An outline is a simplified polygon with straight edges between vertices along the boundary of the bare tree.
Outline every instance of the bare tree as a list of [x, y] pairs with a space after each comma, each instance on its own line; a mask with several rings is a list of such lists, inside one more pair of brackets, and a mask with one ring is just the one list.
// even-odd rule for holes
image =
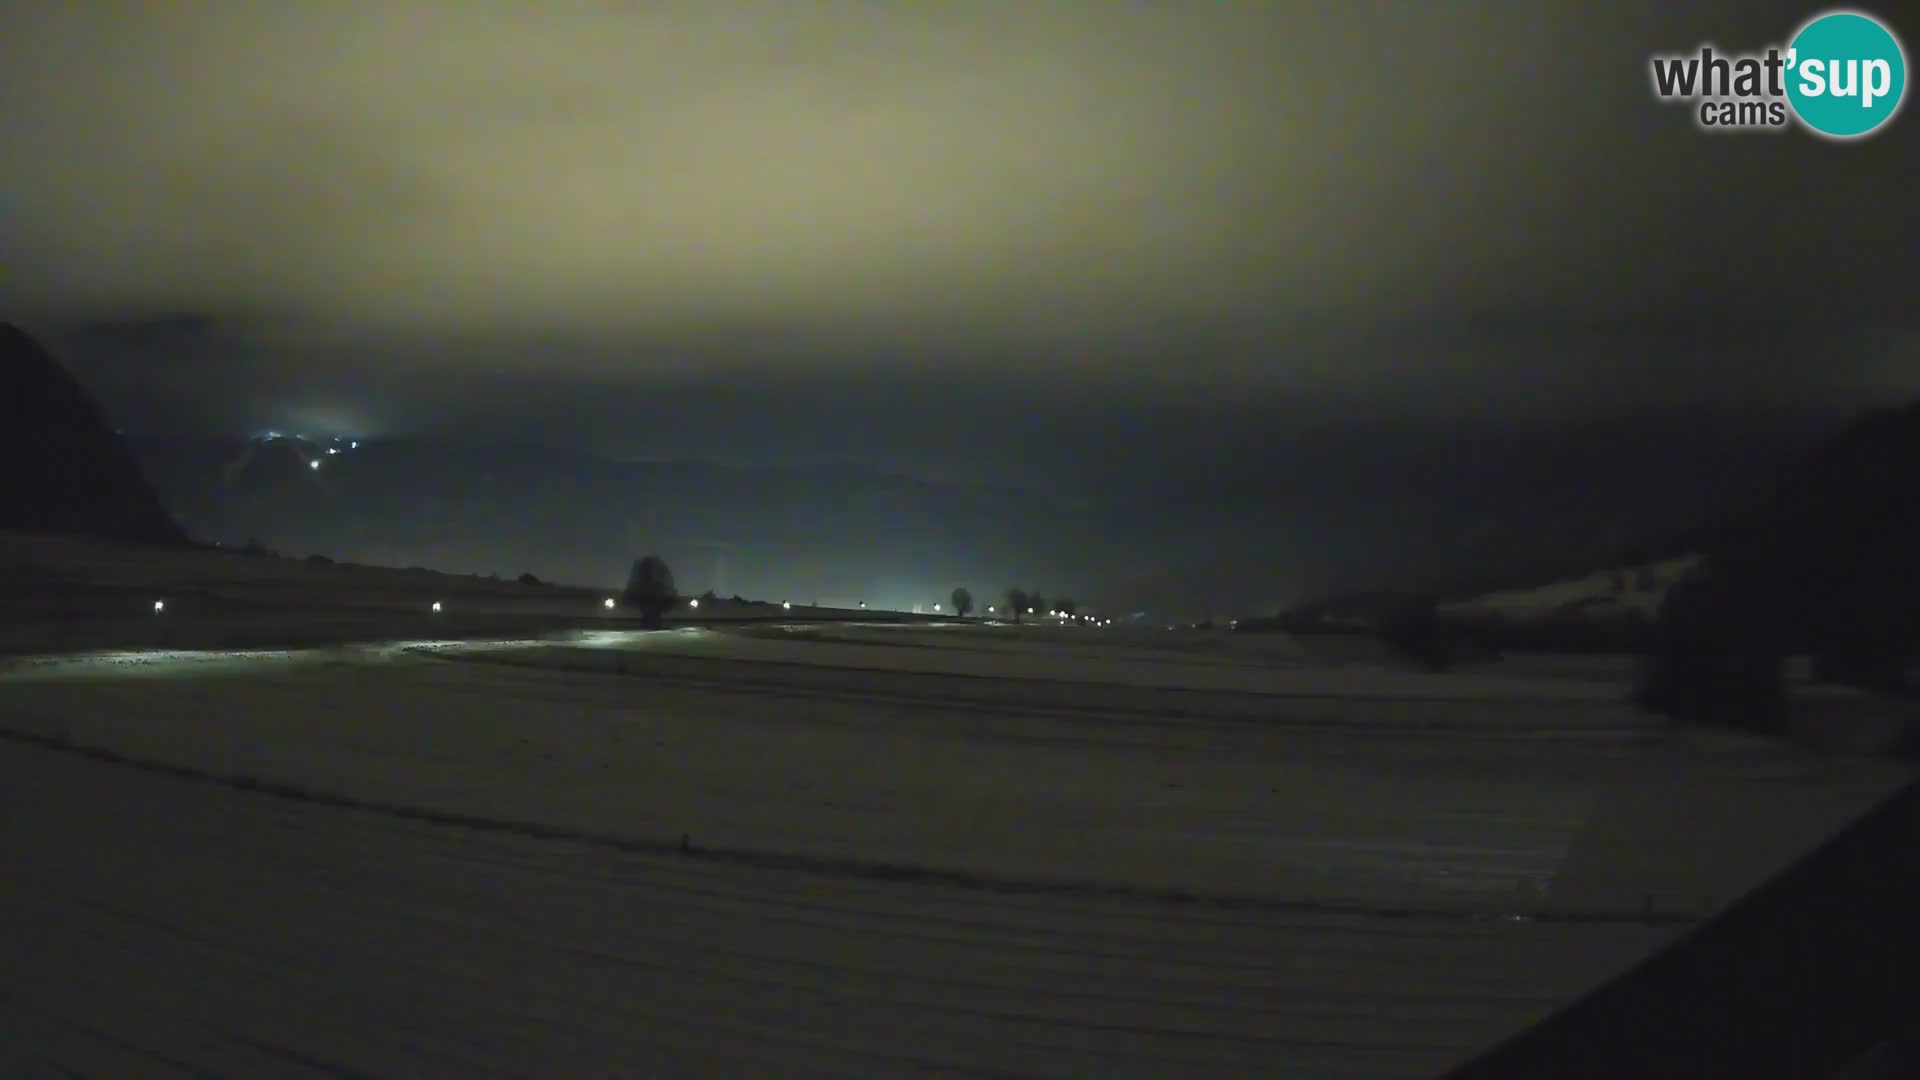
[[963, 618], [967, 617], [973, 609], [974, 601], [972, 595], [966, 587], [957, 587], [951, 592], [950, 599], [955, 611]]

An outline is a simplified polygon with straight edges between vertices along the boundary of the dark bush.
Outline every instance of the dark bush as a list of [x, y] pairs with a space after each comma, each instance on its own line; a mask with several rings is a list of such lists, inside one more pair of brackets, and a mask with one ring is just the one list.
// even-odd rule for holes
[[523, 572], [517, 579], [520, 584], [530, 586], [537, 586], [543, 584], [542, 580], [531, 572]]
[[334, 565], [334, 560], [323, 554], [315, 553], [310, 555], [306, 558], [306, 562], [313, 565]]
[[1697, 574], [1671, 588], [1661, 609], [1639, 701], [1644, 707], [1689, 721], [1776, 732], [1784, 723], [1783, 657], [1791, 653], [1811, 653], [1816, 679], [1882, 692], [1908, 691], [1905, 667], [1920, 646], [1920, 576], [1910, 572], [1913, 554], [1920, 546], [1920, 412], [1920, 404], [1868, 414], [1816, 445], [1770, 495], [1741, 518], [1716, 530]]
[[1437, 603], [1430, 597], [1411, 597], [1379, 615], [1377, 630], [1381, 638], [1424, 666], [1438, 671], [1452, 665], [1452, 650], [1446, 638], [1441, 634]]
[[1654, 625], [1650, 653], [1636, 699], [1644, 708], [1688, 724], [1723, 727], [1766, 734], [1780, 733], [1785, 725], [1784, 645], [1780, 610], [1744, 582], [1711, 569], [1671, 586]]

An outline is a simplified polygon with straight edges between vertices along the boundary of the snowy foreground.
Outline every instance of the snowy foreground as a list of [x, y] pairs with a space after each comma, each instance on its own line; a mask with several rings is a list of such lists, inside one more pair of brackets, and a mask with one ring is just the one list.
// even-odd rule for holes
[[254, 651], [122, 651], [0, 664], [1, 919], [0, 992], [7, 1000], [0, 1075], [867, 1075], [1434, 1076], [1631, 965], [1866, 810], [1907, 776], [1892, 763], [1659, 729], [1621, 704], [1627, 672], [1606, 662], [1512, 663], [1441, 677], [1281, 638], [962, 626], [771, 625]]

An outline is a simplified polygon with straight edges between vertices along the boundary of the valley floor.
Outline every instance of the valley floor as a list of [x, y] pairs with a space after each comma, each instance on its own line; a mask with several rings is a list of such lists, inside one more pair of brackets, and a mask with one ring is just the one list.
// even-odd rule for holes
[[1513, 661], [1463, 675], [1432, 675], [1279, 637], [944, 625], [753, 625], [639, 633], [588, 624], [579, 632], [482, 640], [422, 637], [295, 650], [124, 649], [0, 663], [0, 972], [2, 1075], [847, 1075], [1434, 1076], [1625, 969], [1842, 827], [1907, 780], [1905, 766], [1752, 740], [1666, 731], [1622, 704], [1629, 670], [1606, 661]]

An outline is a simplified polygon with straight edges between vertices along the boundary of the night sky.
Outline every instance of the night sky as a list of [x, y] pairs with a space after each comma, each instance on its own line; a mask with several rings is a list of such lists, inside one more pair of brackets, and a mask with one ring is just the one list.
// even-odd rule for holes
[[365, 433], [440, 434], [729, 461], [849, 460], [946, 477], [1098, 488], [1147, 470], [1171, 488], [1209, 472], [1285, 473], [1285, 433], [1349, 442], [1512, 430], [1516, 443], [1610, 422], [1670, 431], [1708, 416], [1735, 431], [1910, 396], [1920, 381], [1920, 129], [1910, 107], [1878, 136], [1843, 145], [1798, 131], [1709, 135], [1650, 93], [1647, 56], [1699, 46], [1754, 50], [1783, 40], [1815, 9], [1763, 3], [1308, 4], [1084, 3], [75, 4], [26, 0], [0, 13], [0, 315], [45, 336], [129, 427], [237, 431], [295, 423]]

